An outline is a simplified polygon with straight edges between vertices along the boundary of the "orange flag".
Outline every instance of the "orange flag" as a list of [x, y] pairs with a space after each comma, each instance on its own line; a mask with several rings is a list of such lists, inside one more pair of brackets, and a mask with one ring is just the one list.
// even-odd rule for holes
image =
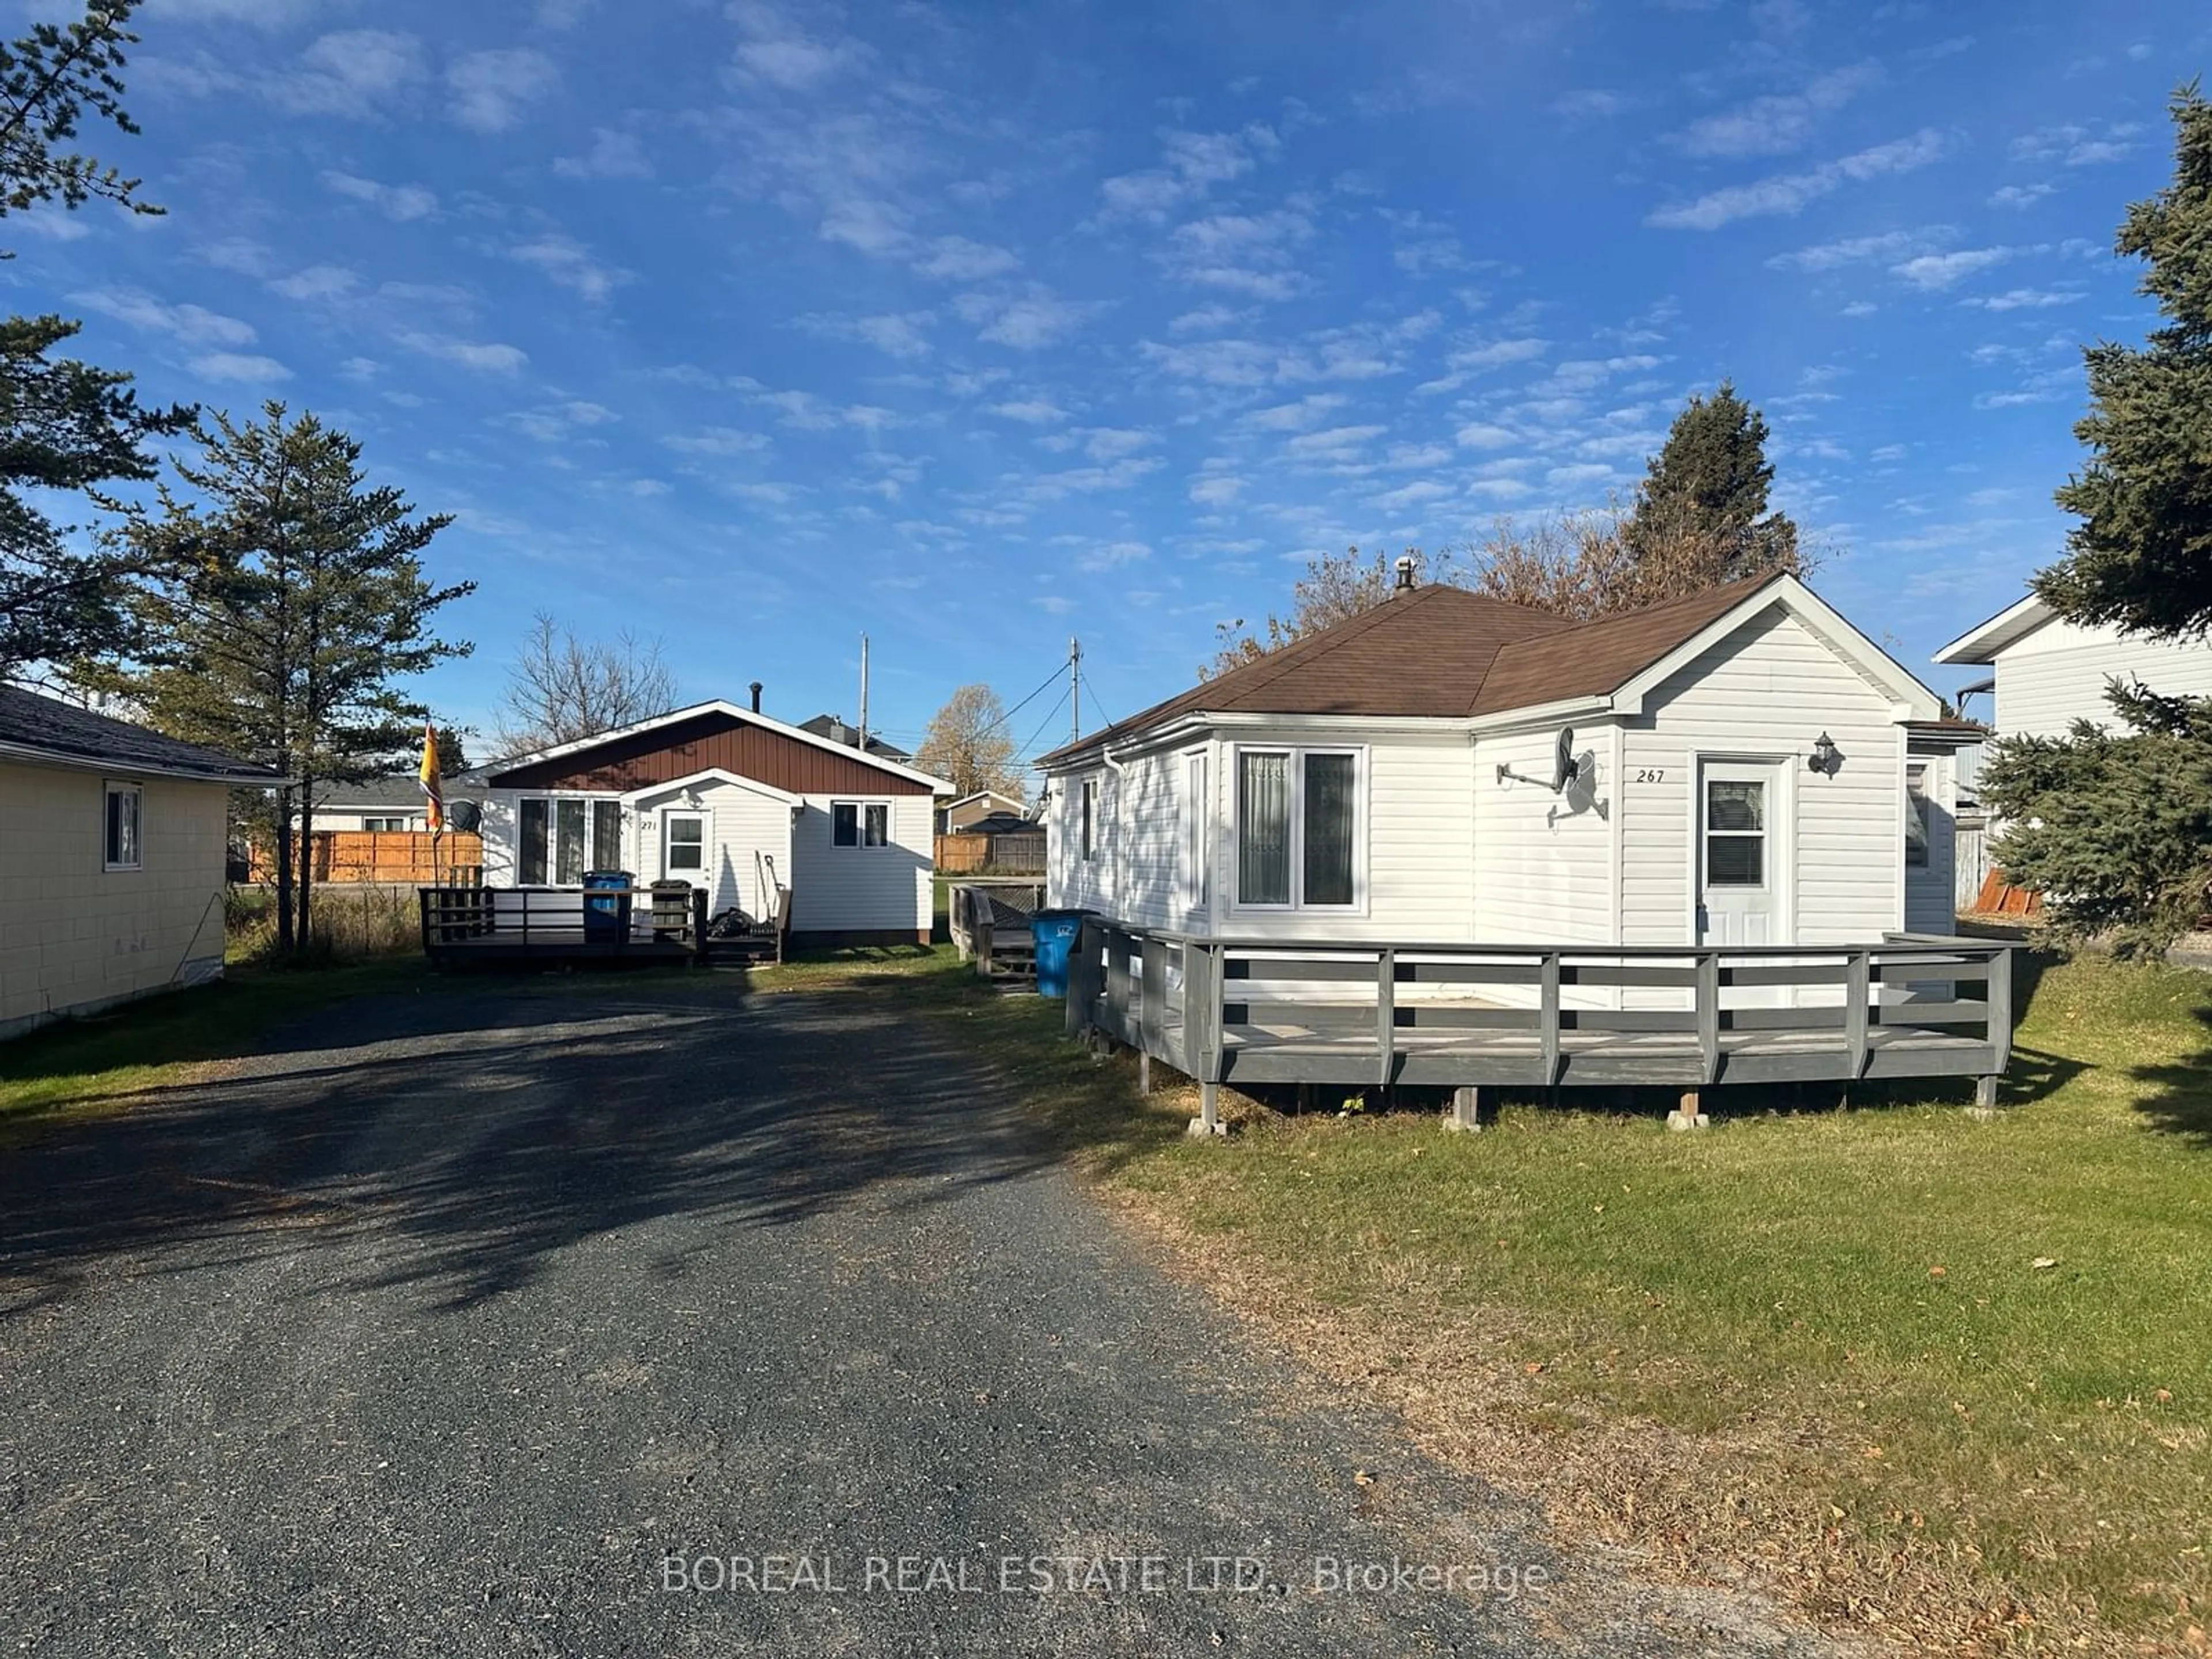
[[428, 826], [434, 833], [441, 832], [445, 825], [445, 811], [434, 727], [426, 720], [423, 751], [418, 775], [421, 788], [428, 800]]

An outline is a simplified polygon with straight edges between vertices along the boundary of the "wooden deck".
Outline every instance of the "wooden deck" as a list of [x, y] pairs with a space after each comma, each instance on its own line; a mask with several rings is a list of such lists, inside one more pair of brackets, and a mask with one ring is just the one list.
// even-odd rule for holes
[[704, 890], [693, 890], [656, 902], [649, 891], [634, 892], [629, 927], [613, 939], [585, 925], [586, 891], [580, 888], [495, 889], [465, 886], [420, 888], [422, 943], [433, 964], [454, 967], [660, 961], [703, 963], [712, 959], [778, 954], [777, 939], [719, 940], [708, 937]]
[[1066, 1022], [1072, 1034], [1101, 1033], [1200, 1081], [1207, 1128], [1219, 1083], [1443, 1086], [1459, 1091], [1469, 1121], [1480, 1087], [1558, 1089], [1662, 1085], [1684, 1091], [1684, 1116], [1695, 1121], [1698, 1091], [1717, 1086], [1922, 1077], [1973, 1077], [1985, 1102], [2009, 1060], [2011, 945], [2005, 941], [1899, 935], [1875, 945], [1831, 947], [1587, 947], [1292, 945], [1188, 936], [1091, 921], [1072, 962]]

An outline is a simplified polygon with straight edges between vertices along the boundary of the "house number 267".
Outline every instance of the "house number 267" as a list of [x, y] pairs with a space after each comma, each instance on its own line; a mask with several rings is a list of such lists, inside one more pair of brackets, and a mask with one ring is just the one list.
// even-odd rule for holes
[[1637, 772], [1635, 781], [1640, 784], [1647, 783], [1655, 784], [1663, 783], [1665, 774], [1665, 769], [1641, 769]]

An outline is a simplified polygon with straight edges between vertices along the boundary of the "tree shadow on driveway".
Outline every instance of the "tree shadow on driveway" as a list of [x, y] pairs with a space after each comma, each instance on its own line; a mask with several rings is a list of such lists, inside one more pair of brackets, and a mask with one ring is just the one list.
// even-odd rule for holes
[[612, 981], [542, 993], [499, 985], [341, 1006], [301, 1023], [228, 1079], [177, 1089], [125, 1115], [54, 1127], [0, 1163], [0, 1321], [65, 1293], [70, 1283], [109, 1264], [139, 1276], [186, 1273], [302, 1251], [303, 1235], [379, 1235], [375, 1250], [345, 1253], [349, 1267], [374, 1266], [337, 1288], [414, 1287], [432, 1306], [457, 1309], [529, 1284], [557, 1251], [658, 1218], [684, 1215], [696, 1222], [653, 1267], [671, 1275], [732, 1228], [774, 1229], [841, 1204], [918, 1205], [1036, 1170], [1055, 1157], [969, 1057], [875, 997], [847, 994], [753, 996], [738, 975], [637, 989]]

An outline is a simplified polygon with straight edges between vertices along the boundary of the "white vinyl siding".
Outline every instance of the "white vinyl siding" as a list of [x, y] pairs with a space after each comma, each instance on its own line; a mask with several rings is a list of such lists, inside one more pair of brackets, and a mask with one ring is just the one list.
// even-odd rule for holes
[[[1474, 939], [1482, 943], [1613, 943], [1614, 894], [1611, 872], [1613, 839], [1610, 817], [1619, 801], [1615, 732], [1609, 724], [1577, 731], [1575, 755], [1592, 757], [1595, 775], [1589, 781], [1589, 804], [1575, 811], [1583, 793], [1554, 793], [1549, 787], [1560, 722], [1519, 732], [1482, 733], [1476, 741], [1472, 802], [1479, 868], [1474, 898]], [[1514, 775], [1501, 782], [1497, 775], [1501, 764]]]
[[[1839, 944], [1876, 939], [1903, 925], [1902, 728], [1895, 723], [1890, 699], [1792, 616], [1773, 609], [1747, 623], [1653, 690], [1642, 714], [1626, 720], [1619, 786], [1623, 848], [1621, 943], [1680, 945], [1693, 939], [1692, 835], [1698, 760], [1774, 760], [1787, 769], [1792, 823], [1784, 827], [1794, 943]], [[1806, 759], [1823, 730], [1833, 738], [1841, 760], [1833, 776], [1811, 773]]]
[[[886, 842], [880, 846], [835, 846], [832, 840], [832, 806], [851, 798], [808, 795], [790, 830], [793, 930], [801, 933], [874, 933], [927, 934], [931, 926], [930, 883], [933, 853], [934, 807], [932, 797], [923, 793], [856, 803], [880, 808]], [[869, 813], [859, 815], [862, 841], [867, 837]]]
[[[790, 884], [792, 805], [781, 797], [716, 778], [641, 795], [629, 805], [628, 825], [630, 839], [641, 850], [635, 867], [641, 885], [656, 879], [684, 879], [708, 889], [710, 915], [735, 907], [758, 919], [770, 914], [775, 885]], [[671, 867], [671, 821], [698, 827], [701, 863], [695, 867]], [[687, 793], [699, 801], [696, 809], [684, 804]]]
[[2109, 727], [2117, 722], [2106, 695], [2109, 679], [2141, 680], [2154, 690], [2167, 696], [2212, 696], [2212, 644], [2124, 638], [2109, 629], [2087, 629], [2054, 619], [1996, 654], [1994, 721], [2000, 736], [2062, 736], [2081, 717]]

